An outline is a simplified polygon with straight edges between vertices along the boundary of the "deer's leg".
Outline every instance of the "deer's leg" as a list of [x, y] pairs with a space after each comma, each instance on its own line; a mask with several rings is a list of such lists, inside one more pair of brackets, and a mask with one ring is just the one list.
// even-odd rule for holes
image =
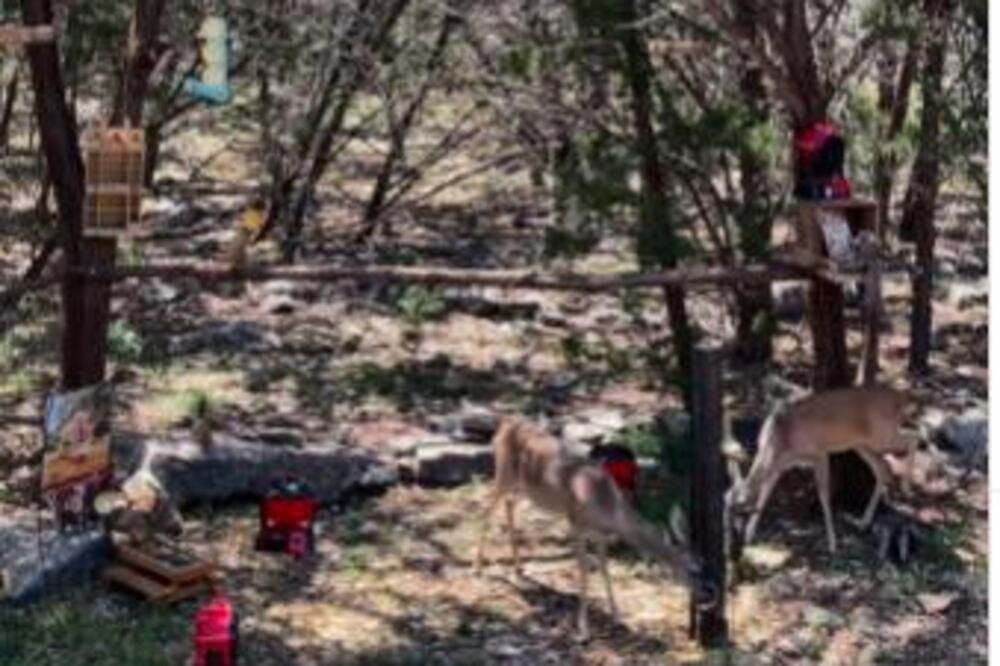
[[515, 572], [521, 574], [521, 565], [514, 519], [514, 504], [515, 498], [508, 496], [505, 500], [505, 510], [507, 526], [511, 545], [513, 563]]
[[613, 594], [612, 585], [607, 566], [607, 545], [605, 541], [597, 539], [599, 561], [608, 599], [610, 611], [616, 622], [620, 622], [617, 606]]
[[829, 549], [831, 554], [835, 554], [837, 549], [836, 537], [834, 529], [830, 496], [830, 482], [829, 459], [828, 455], [822, 455], [814, 464], [813, 469], [819, 497], [823, 513]]
[[885, 493], [891, 473], [886, 463], [879, 454], [862, 449], [857, 449], [858, 454], [869, 464], [876, 478], [876, 485], [865, 511], [858, 524], [859, 528], [865, 529], [871, 524], [879, 500]]
[[476, 571], [477, 575], [481, 573], [484, 557], [485, 542], [488, 534], [491, 517], [497, 506], [503, 497], [499, 491], [494, 491], [482, 516], [482, 522], [476, 560]]
[[575, 553], [578, 562], [579, 576], [578, 592], [579, 596], [578, 618], [577, 619], [580, 638], [586, 640], [589, 636], [589, 626], [587, 612], [587, 591], [588, 583], [586, 553], [584, 541], [578, 526], [571, 523], [571, 529]]
[[747, 525], [745, 533], [744, 542], [750, 544], [753, 540], [760, 517], [777, 483], [784, 471], [785, 467], [776, 465], [773, 471], [766, 478], [762, 485], [760, 493], [757, 498], [752, 515]]

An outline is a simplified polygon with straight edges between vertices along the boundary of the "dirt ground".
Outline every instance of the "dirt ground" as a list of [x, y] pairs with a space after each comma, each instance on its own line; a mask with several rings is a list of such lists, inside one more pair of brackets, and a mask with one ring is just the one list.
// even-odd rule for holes
[[[687, 637], [687, 594], [683, 588], [627, 550], [615, 550], [611, 570], [622, 621], [609, 617], [599, 576], [592, 577], [592, 641], [574, 640], [575, 568], [563, 524], [524, 506], [518, 521], [530, 552], [523, 579], [508, 567], [509, 548], [497, 523], [488, 541], [491, 564], [477, 577], [471, 566], [487, 484], [438, 491], [403, 486], [320, 518], [318, 553], [299, 563], [252, 550], [257, 511], [250, 505], [195, 507], [186, 512], [185, 546], [222, 566], [241, 615], [242, 663], [264, 666], [336, 664], [706, 664], [948, 664], [986, 663], [987, 621], [987, 483], [982, 469], [966, 470], [950, 456], [929, 448], [921, 451], [916, 498], [892, 497], [933, 528], [914, 561], [904, 568], [876, 562], [874, 538], [837, 519], [843, 548], [835, 558], [826, 554], [818, 503], [807, 476], [784, 482], [768, 510], [727, 612], [734, 647], [726, 654], [704, 654]], [[535, 315], [477, 314], [455, 305], [419, 324], [406, 319], [405, 293], [379, 285], [247, 286], [242, 292], [154, 282], [121, 284], [115, 291], [112, 367], [119, 389], [119, 429], [143, 432], [181, 429], [190, 424], [190, 405], [197, 395], [210, 395], [220, 428], [249, 432], [278, 428], [302, 441], [337, 440], [355, 424], [392, 419], [418, 424], [472, 405], [565, 416], [597, 406], [614, 407], [638, 421], [679, 404], [677, 394], [657, 391], [647, 369], [648, 353], [669, 351], [663, 307], [656, 293], [632, 299], [474, 291], [486, 301], [538, 304]], [[906, 376], [908, 277], [902, 269], [887, 273], [883, 379], [913, 390], [922, 406], [953, 413], [986, 403], [985, 228], [962, 217], [960, 202], [945, 212], [953, 222], [942, 232], [932, 376], [915, 383]], [[193, 602], [159, 610], [97, 584], [54, 596], [28, 610], [0, 610], [0, 664], [179, 664], [189, 657]], [[332, 207], [310, 241], [332, 259], [501, 266], [532, 265], [542, 226], [516, 189], [498, 184], [485, 195], [420, 212], [432, 221], [418, 233], [386, 242], [378, 252], [339, 246], [350, 216]], [[54, 292], [25, 302], [18, 323], [0, 339], [0, 501], [29, 503], [40, 449], [36, 425], [41, 395], [55, 384], [58, 315]], [[173, 205], [166, 194], [153, 208], [148, 232], [127, 251], [135, 262], [160, 257], [213, 256], [224, 248], [235, 203], [223, 197], [202, 199], [196, 208]], [[773, 368], [727, 373], [730, 407], [760, 407], [772, 399], [759, 378], [771, 374], [804, 386], [809, 381], [808, 335], [801, 323], [782, 324]], [[693, 316], [702, 329], [732, 335], [716, 294], [691, 297]], [[632, 268], [629, 247], [606, 242], [578, 270]], [[228, 323], [239, 323], [242, 339], [204, 337]], [[860, 339], [852, 332], [849, 342], [856, 358]], [[7, 279], [19, 262], [1, 267]]]

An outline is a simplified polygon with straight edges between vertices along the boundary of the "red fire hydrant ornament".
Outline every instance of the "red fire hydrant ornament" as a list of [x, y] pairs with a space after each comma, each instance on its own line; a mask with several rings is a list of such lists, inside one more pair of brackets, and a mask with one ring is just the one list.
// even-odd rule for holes
[[232, 604], [221, 591], [217, 591], [214, 597], [197, 611], [194, 621], [194, 666], [233, 666], [237, 665], [238, 619]]

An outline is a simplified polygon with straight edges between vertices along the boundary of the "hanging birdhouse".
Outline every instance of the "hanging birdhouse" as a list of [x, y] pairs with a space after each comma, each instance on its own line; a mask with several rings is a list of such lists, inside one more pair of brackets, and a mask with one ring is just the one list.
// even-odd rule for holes
[[203, 101], [214, 104], [224, 104], [232, 98], [232, 91], [228, 81], [228, 27], [224, 17], [210, 16], [204, 19], [197, 34], [199, 45], [198, 77], [188, 77], [184, 82], [184, 91], [189, 95]]
[[103, 127], [94, 129], [84, 135], [83, 144], [86, 166], [86, 193], [83, 226], [84, 235], [92, 237], [114, 237], [127, 231], [129, 226], [140, 220], [144, 175], [145, 144], [143, 130], [137, 129]]

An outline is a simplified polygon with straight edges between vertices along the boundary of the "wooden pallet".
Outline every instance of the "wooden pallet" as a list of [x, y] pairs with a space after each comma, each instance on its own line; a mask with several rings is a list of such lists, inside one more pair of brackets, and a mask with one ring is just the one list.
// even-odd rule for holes
[[137, 592], [149, 601], [157, 603], [172, 603], [198, 594], [211, 588], [216, 578], [216, 573], [213, 566], [184, 553], [168, 542], [160, 540], [151, 547], [139, 548], [124, 544], [115, 544], [116, 562], [103, 571], [103, 579]]

